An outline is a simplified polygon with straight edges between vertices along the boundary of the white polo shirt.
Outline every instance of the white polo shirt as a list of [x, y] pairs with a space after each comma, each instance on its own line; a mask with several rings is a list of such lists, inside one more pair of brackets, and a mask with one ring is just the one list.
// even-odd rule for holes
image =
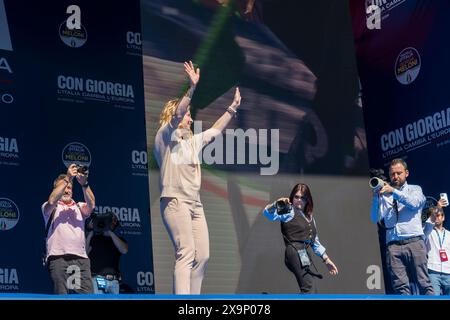
[[[47, 235], [47, 256], [60, 255], [71, 254], [86, 258], [88, 257], [86, 253], [85, 242], [85, 220], [90, 214], [84, 212], [87, 208], [87, 204], [79, 201], [78, 206], [73, 200], [70, 204], [66, 204], [62, 201], [58, 201], [52, 224]], [[47, 202], [42, 205], [42, 211], [45, 224], [46, 226], [51, 213], [49, 214], [44, 213], [44, 207]]]

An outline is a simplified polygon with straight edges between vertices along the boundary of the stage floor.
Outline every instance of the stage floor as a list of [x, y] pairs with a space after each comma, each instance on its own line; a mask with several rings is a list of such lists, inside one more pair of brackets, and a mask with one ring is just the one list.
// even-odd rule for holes
[[308, 295], [292, 294], [255, 294], [197, 295], [180, 295], [158, 294], [76, 294], [62, 295], [40, 294], [16, 293], [0, 293], [0, 300], [90, 300], [450, 300], [450, 296], [418, 296], [382, 295], [350, 294], [312, 294]]

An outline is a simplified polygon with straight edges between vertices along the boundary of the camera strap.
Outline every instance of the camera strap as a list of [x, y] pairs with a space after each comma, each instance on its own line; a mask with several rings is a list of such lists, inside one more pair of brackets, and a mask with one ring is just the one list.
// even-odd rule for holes
[[[393, 201], [392, 206], [396, 215], [396, 222], [395, 224], [397, 224], [399, 219], [398, 203], [396, 199], [393, 199]], [[395, 228], [395, 225], [392, 227], [386, 227], [385, 222], [383, 217], [378, 223], [379, 227], [383, 229], [384, 230], [391, 230]], [[380, 210], [379, 207], [378, 210]]]
[[[307, 266], [305, 268], [306, 272], [320, 279], [324, 278], [323, 277], [319, 272], [312, 259], [310, 257], [309, 260], [309, 261], [316, 271], [317, 272], [313, 272], [312, 269], [311, 271], [309, 266]], [[288, 242], [290, 246], [292, 246], [297, 252], [297, 249], [293, 243], [283, 234], [284, 239]], [[309, 257], [309, 255], [309, 254], [307, 250], [310, 245], [310, 243], [303, 242], [303, 243], [305, 246], [304, 250], [305, 250]], [[299, 255], [300, 265], [302, 265], [300, 258], [300, 256]]]
[[76, 205], [80, 211], [80, 214], [83, 215], [82, 212], [81, 208], [79, 204], [80, 203], [75, 202]]
[[47, 251], [47, 239], [50, 228], [53, 222], [53, 220], [56, 210], [56, 206], [52, 211], [46, 225], [44, 240], [44, 250], [42, 258], [42, 262], [44, 266], [46, 265]]
[[399, 212], [398, 209], [398, 203], [396, 199], [393, 199], [393, 207], [394, 211], [396, 214], [396, 223], [398, 223]]
[[47, 222], [45, 233], [45, 240], [48, 236], [48, 233], [51, 225], [52, 225], [53, 220], [56, 210], [56, 206], [52, 211], [48, 221]]

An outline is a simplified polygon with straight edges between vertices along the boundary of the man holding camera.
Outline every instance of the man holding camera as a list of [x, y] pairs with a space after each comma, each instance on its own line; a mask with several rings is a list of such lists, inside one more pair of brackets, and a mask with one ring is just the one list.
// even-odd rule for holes
[[87, 250], [91, 263], [92, 283], [95, 294], [111, 293], [112, 294], [120, 294], [121, 273], [119, 268], [121, 255], [128, 253], [128, 245], [125, 239], [117, 234], [119, 223], [118, 217], [111, 212], [106, 212], [100, 215], [93, 214], [92, 220], [87, 224], [90, 230], [86, 239]]
[[[48, 228], [46, 243], [47, 252], [45, 257], [56, 294], [79, 293], [92, 293], [92, 288], [90, 268], [90, 264], [85, 247], [85, 219], [89, 217], [95, 206], [95, 197], [87, 181], [88, 175], [84, 168], [72, 163], [68, 168], [66, 174], [61, 174], [54, 180], [53, 189], [48, 199], [41, 207], [45, 223]], [[72, 198], [73, 193], [72, 191], [74, 177], [82, 188], [85, 202], [75, 202]]]
[[416, 284], [420, 294], [433, 295], [433, 288], [430, 281], [427, 269], [427, 252], [424, 241], [424, 234], [422, 226], [421, 213], [426, 200], [420, 186], [407, 184], [406, 179], [409, 174], [406, 162], [402, 159], [393, 159], [390, 164], [389, 172], [391, 183], [384, 182], [384, 186], [374, 187], [372, 210], [372, 215], [377, 217], [386, 230], [386, 263], [394, 294], [411, 295], [410, 282]]

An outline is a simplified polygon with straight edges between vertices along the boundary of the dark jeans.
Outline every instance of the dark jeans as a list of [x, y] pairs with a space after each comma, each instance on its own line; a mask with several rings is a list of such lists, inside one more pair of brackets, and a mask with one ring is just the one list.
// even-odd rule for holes
[[424, 241], [422, 239], [404, 244], [395, 243], [387, 245], [386, 252], [386, 256], [387, 268], [389, 272], [393, 289], [395, 294], [407, 295], [411, 295], [410, 283], [416, 284], [421, 295], [433, 295], [434, 293], [432, 285], [428, 275], [427, 262], [427, 253]]
[[313, 276], [307, 272], [307, 269], [301, 266], [300, 259], [296, 248], [291, 245], [287, 245], [285, 253], [285, 263], [287, 267], [295, 276], [299, 286], [301, 293], [316, 293], [316, 289], [314, 285]]
[[74, 255], [63, 255], [61, 256], [50, 256], [48, 259], [48, 269], [54, 285], [54, 293], [57, 294], [80, 293], [93, 293], [90, 268], [90, 259], [84, 258]]

